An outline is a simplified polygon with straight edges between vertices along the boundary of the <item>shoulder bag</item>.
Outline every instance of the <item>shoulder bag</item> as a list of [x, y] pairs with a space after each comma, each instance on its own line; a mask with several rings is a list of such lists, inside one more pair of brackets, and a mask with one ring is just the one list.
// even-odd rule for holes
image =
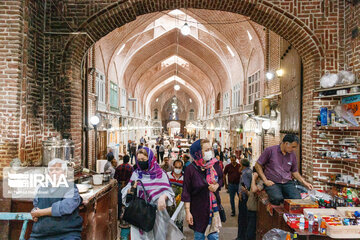
[[139, 228], [146, 232], [148, 232], [152, 230], [154, 226], [156, 215], [157, 206], [149, 203], [148, 200], [148, 195], [144, 187], [143, 183], [139, 180], [138, 180], [143, 190], [145, 195], [145, 199], [143, 199], [137, 196], [137, 193], [133, 194], [132, 198], [129, 203], [128, 207], [126, 207], [124, 212], [123, 219], [124, 220], [132, 225]]

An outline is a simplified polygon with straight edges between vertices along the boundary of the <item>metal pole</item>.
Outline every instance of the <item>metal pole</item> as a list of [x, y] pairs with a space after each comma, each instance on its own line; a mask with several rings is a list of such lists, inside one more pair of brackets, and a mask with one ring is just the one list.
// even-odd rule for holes
[[97, 127], [98, 126], [94, 125], [95, 135], [95, 167], [97, 163]]

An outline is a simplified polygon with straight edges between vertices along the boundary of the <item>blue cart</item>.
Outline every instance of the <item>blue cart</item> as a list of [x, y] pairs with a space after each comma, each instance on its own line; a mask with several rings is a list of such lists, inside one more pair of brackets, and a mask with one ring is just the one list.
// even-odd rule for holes
[[28, 221], [33, 219], [30, 213], [17, 213], [3, 212], [1, 213], [0, 214], [0, 220], [17, 220], [24, 221], [21, 232], [19, 240], [25, 240], [25, 235], [27, 227]]

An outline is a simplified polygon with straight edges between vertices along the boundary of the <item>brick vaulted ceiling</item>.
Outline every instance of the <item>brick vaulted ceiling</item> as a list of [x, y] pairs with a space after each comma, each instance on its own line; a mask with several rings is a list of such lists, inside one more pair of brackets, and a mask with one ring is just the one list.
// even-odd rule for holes
[[[251, 59], [255, 60], [259, 68], [264, 68], [265, 33], [262, 26], [247, 20], [244, 16], [228, 12], [194, 9], [185, 10], [181, 9], [182, 12], [160, 12], [140, 16], [134, 21], [115, 30], [98, 41], [96, 47], [101, 51], [101, 61], [97, 64], [110, 81], [117, 82], [120, 87], [126, 88], [128, 93], [137, 98], [145, 109], [151, 109], [150, 104], [165, 91], [170, 91], [175, 82], [165, 84], [162, 82], [176, 75], [186, 82], [181, 89], [197, 103], [197, 110], [201, 115], [205, 104], [214, 99], [219, 92], [223, 93], [231, 89], [235, 84], [243, 82], [251, 68]], [[191, 28], [191, 34], [187, 36], [182, 35], [179, 28], [184, 24], [185, 17]], [[185, 65], [173, 61], [168, 64], [164, 65], [164, 61], [176, 55], [187, 63]], [[233, 24], [216, 24], [230, 22]], [[252, 40], [248, 37], [250, 33]]]

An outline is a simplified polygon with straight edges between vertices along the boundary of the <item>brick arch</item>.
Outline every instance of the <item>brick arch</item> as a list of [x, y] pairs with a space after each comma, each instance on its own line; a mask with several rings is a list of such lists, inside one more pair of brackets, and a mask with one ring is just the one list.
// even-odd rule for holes
[[[91, 38], [86, 35], [78, 35], [70, 37], [64, 49], [59, 65], [61, 74], [56, 77], [56, 81], [61, 81], [65, 82], [63, 91], [66, 99], [62, 103], [65, 109], [70, 106], [70, 110], [66, 112], [65, 119], [70, 119], [70, 124], [66, 124], [66, 129], [72, 133], [74, 141], [78, 149], [81, 142], [81, 121], [82, 108], [81, 104], [82, 100], [81, 89], [81, 64], [84, 55], [91, 45], [113, 30], [135, 20], [137, 16], [154, 12], [179, 8], [189, 8], [215, 10], [237, 13], [248, 17], [253, 21], [265, 27], [279, 35], [288, 41], [297, 50], [303, 61], [304, 75], [303, 74], [304, 85], [303, 93], [305, 98], [311, 98], [315, 83], [320, 77], [325, 67], [325, 53], [320, 41], [313, 31], [309, 28], [308, 24], [296, 17], [284, 8], [282, 8], [268, 0], [240, 0], [236, 1], [230, 0], [215, 1], [203, 0], [189, 0], [179, 1], [157, 0], [136, 0], [132, 1], [117, 1], [88, 18], [77, 30], [81, 32], [86, 32]], [[311, 148], [311, 127], [314, 120], [312, 116], [312, 101], [304, 101], [303, 108], [303, 112], [311, 113], [303, 117], [303, 126], [309, 126], [303, 129], [304, 141], [304, 148]], [[305, 151], [303, 157], [309, 160], [312, 158], [311, 151]]]

